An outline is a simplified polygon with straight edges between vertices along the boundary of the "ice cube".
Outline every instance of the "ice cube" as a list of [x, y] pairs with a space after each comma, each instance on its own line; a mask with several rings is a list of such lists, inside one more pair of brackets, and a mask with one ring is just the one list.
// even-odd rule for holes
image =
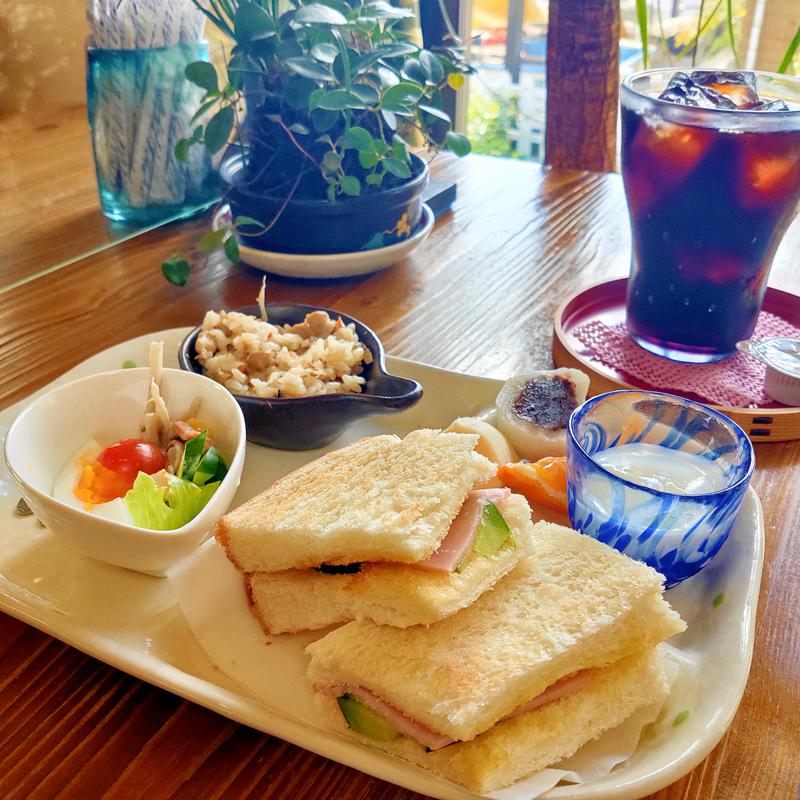
[[737, 109], [736, 104], [723, 94], [708, 86], [703, 86], [696, 83], [685, 73], [677, 72], [671, 79], [667, 87], [663, 90], [658, 99], [667, 101], [682, 105], [711, 109], [717, 108], [730, 109]]
[[762, 111], [790, 111], [789, 107], [783, 99], [778, 99], [776, 100], [760, 102], [755, 108], [755, 110]]
[[733, 71], [696, 71], [691, 73], [690, 78], [696, 85], [704, 87], [724, 96], [731, 100], [737, 108], [745, 110], [754, 109], [760, 102], [758, 95], [756, 79], [754, 73]]

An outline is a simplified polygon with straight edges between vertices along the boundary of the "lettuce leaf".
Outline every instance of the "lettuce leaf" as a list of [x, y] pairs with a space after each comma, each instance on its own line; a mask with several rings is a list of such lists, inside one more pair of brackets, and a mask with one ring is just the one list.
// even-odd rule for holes
[[158, 487], [152, 476], [140, 471], [131, 490], [126, 494], [124, 499], [133, 522], [138, 527], [156, 530], [173, 530], [181, 527], [190, 521], [203, 509], [219, 486], [219, 481], [200, 487], [191, 482], [168, 474], [168, 487]]

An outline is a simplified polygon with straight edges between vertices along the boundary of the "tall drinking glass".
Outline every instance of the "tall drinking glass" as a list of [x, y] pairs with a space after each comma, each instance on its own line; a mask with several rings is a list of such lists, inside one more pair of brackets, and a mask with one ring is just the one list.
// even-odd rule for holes
[[769, 73], [716, 73], [700, 70], [671, 82], [675, 69], [642, 72], [623, 79], [621, 91], [622, 123], [622, 169], [632, 230], [632, 260], [627, 299], [627, 327], [632, 338], [647, 350], [679, 361], [708, 362], [726, 358], [735, 351], [736, 342], [750, 337], [757, 321], [775, 251], [797, 211], [800, 198], [800, 79]]

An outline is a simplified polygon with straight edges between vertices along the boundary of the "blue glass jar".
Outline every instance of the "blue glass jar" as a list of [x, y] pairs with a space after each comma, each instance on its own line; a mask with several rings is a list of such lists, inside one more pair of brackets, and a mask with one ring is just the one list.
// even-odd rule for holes
[[[673, 395], [632, 390], [611, 392], [593, 397], [572, 413], [567, 429], [567, 487], [569, 516], [573, 527], [651, 566], [665, 576], [668, 588], [698, 572], [715, 555], [726, 540], [737, 515], [754, 468], [753, 447], [743, 430], [726, 416], [702, 404]], [[724, 488], [705, 494], [687, 494], [662, 491], [627, 480], [597, 463], [595, 457], [602, 451], [632, 443], [656, 445], [697, 456], [714, 463]]]
[[173, 218], [189, 216], [213, 203], [220, 195], [220, 181], [203, 146], [191, 147], [188, 163], [179, 163], [174, 154], [175, 143], [193, 129], [192, 118], [204, 93], [185, 78], [184, 71], [189, 62], [208, 59], [208, 44], [203, 42], [158, 48], [121, 50], [91, 49], [87, 50], [87, 80], [88, 112], [101, 206], [106, 217], [134, 225], [147, 225]]

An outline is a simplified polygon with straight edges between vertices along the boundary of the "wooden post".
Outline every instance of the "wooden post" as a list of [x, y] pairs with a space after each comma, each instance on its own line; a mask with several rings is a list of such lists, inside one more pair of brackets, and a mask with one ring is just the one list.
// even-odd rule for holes
[[520, 79], [521, 55], [525, 0], [509, 0], [509, 8], [507, 22], [506, 51], [506, 68], [510, 74], [513, 84], [518, 84]]
[[545, 148], [545, 163], [556, 167], [597, 171], [611, 171], [615, 169], [619, 71], [619, 35], [620, 25], [619, 0], [550, 0], [547, 54], [547, 110]]

